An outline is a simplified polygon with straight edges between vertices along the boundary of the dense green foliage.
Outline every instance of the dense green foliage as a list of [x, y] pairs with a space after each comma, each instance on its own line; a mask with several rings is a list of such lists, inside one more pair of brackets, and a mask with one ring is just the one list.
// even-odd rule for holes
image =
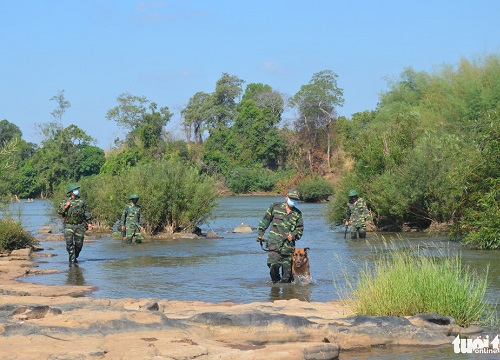
[[2, 217], [0, 220], [0, 251], [10, 251], [34, 246], [37, 242], [36, 238], [28, 232], [24, 230], [20, 222], [8, 217]]
[[[279, 169], [279, 165], [284, 162], [286, 153], [284, 139], [277, 127], [281, 120], [281, 115], [283, 111], [284, 101], [280, 94], [273, 91], [269, 86], [261, 84], [249, 84], [246, 89], [241, 101], [235, 109], [236, 115], [230, 127], [226, 122], [210, 129], [210, 135], [205, 144], [205, 151], [203, 158], [206, 163], [225, 176], [230, 177], [232, 171], [238, 168], [251, 167], [261, 167], [273, 170]], [[264, 188], [253, 188], [249, 191], [260, 190], [265, 190], [270, 187], [263, 182]], [[237, 193], [242, 192], [238, 189]]]
[[[351, 293], [346, 295], [356, 314], [379, 316], [409, 316], [421, 313], [433, 313], [453, 317], [459, 325], [465, 327], [471, 324], [494, 319], [493, 310], [484, 299], [488, 281], [488, 270], [483, 274], [478, 274], [463, 265], [459, 255], [442, 254], [436, 257], [426, 253], [423, 249], [416, 248], [398, 249], [393, 248], [386, 252], [377, 253], [373, 268], [366, 263], [360, 269], [355, 281], [347, 280]], [[346, 274], [350, 280], [352, 274]]]
[[[177, 160], [162, 160], [164, 161], [144, 163], [124, 172], [119, 176], [113, 176], [109, 174], [101, 174], [81, 181], [81, 194], [87, 201], [91, 209], [94, 223], [98, 225], [110, 227], [120, 218], [125, 204], [129, 202], [128, 198], [131, 193], [137, 193], [140, 197], [139, 205], [141, 205], [146, 223], [146, 230], [151, 233], [165, 231], [170, 232], [182, 230], [191, 230], [208, 219], [216, 205], [218, 196], [216, 183], [212, 178], [206, 175], [200, 175], [198, 169], [188, 166]], [[61, 187], [57, 197], [53, 198], [56, 207], [64, 198], [65, 187]]]
[[393, 224], [401, 228], [406, 225], [424, 228], [434, 224], [451, 224], [454, 236], [464, 239], [465, 243], [477, 248], [500, 248], [500, 243], [495, 218], [499, 210], [498, 187], [500, 150], [498, 143], [500, 123], [500, 56], [489, 56], [481, 61], [462, 60], [456, 69], [445, 67], [437, 74], [419, 73], [410, 68], [405, 70], [398, 81], [393, 82], [389, 91], [383, 95], [376, 111], [357, 114], [349, 121], [341, 121], [339, 127], [343, 132], [344, 149], [350, 153], [354, 160], [354, 169], [342, 177], [336, 186], [336, 196], [329, 210], [329, 221], [336, 222], [343, 218], [347, 191], [355, 187], [368, 203], [378, 225]]
[[314, 177], [312, 178], [303, 180], [297, 187], [300, 193], [301, 199], [306, 202], [315, 202], [324, 201], [328, 199], [334, 192], [334, 188], [332, 184], [328, 181], [322, 178], [318, 177]]
[[267, 191], [271, 191], [274, 187], [275, 182], [274, 178], [275, 176], [273, 172], [269, 170], [245, 168], [234, 168], [227, 178], [227, 187], [237, 194], [243, 194], [250, 193], [262, 190]]

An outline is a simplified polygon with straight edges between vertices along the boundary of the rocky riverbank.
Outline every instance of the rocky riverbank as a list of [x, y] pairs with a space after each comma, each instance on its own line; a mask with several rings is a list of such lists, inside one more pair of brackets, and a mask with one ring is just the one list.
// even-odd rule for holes
[[337, 359], [341, 353], [363, 349], [369, 352], [371, 347], [407, 345], [414, 346], [449, 346], [458, 332], [463, 334], [482, 331], [478, 328], [463, 329], [456, 325], [453, 319], [435, 315], [424, 315], [407, 318], [354, 316], [348, 306], [340, 302], [312, 303], [293, 300], [245, 304], [223, 303], [208, 303], [192, 301], [169, 301], [165, 299], [104, 299], [91, 297], [93, 286], [46, 286], [18, 281], [14, 279], [39, 272], [32, 257], [43, 256], [43, 252], [33, 254], [27, 249], [0, 256], [0, 359], [236, 359]]

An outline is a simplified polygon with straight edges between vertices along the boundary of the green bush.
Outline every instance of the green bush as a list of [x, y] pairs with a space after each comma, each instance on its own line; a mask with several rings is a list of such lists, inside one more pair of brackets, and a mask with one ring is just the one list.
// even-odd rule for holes
[[327, 200], [329, 196], [333, 195], [334, 191], [333, 185], [328, 180], [318, 177], [314, 177], [302, 181], [297, 187], [300, 193], [302, 200], [306, 202], [318, 202]]
[[23, 229], [21, 223], [15, 220], [7, 218], [2, 218], [0, 221], [0, 251], [9, 251], [31, 247], [38, 243], [35, 237], [30, 234], [30, 233]]
[[264, 169], [235, 168], [230, 174], [227, 179], [227, 185], [230, 190], [237, 194], [242, 194], [260, 191], [271, 191], [274, 187], [274, 176], [272, 171]]
[[500, 250], [500, 179], [490, 179], [491, 186], [490, 191], [483, 195], [478, 199], [475, 207], [467, 210], [464, 217], [459, 224], [459, 229], [461, 234], [465, 234], [463, 238], [463, 243], [468, 246], [474, 249], [481, 249]]
[[118, 175], [125, 171], [126, 171], [138, 164], [142, 157], [142, 155], [138, 149], [128, 149], [118, 152], [112, 153], [108, 156], [105, 162], [101, 167], [100, 173], [104, 173], [114, 175]]
[[366, 263], [360, 268], [356, 284], [347, 283], [352, 291], [348, 298], [348, 302], [352, 307], [355, 313], [374, 316], [409, 316], [421, 313], [433, 313], [453, 317], [460, 326], [467, 326], [471, 324], [487, 321], [491, 321], [494, 317], [493, 309], [484, 299], [488, 281], [488, 271], [484, 274], [479, 275], [467, 267], [463, 266], [459, 255], [445, 254], [434, 256], [425, 253], [423, 249], [410, 247], [405, 249], [389, 248], [387, 252], [377, 254], [374, 265], [370, 266]]
[[[102, 174], [89, 178], [84, 179], [79, 183], [82, 196], [86, 199], [91, 209], [94, 224], [103, 226], [110, 227], [120, 218], [125, 204], [129, 202], [129, 194], [134, 193], [139, 194], [140, 198], [139, 202], [146, 222], [146, 230], [151, 233], [166, 231], [190, 230], [206, 221], [217, 204], [217, 188], [215, 180], [207, 175], [200, 175], [196, 168], [186, 165], [180, 161], [171, 159], [162, 161], [143, 164], [124, 172], [119, 176], [113, 176], [109, 174]], [[53, 199], [56, 207], [63, 198], [65, 189], [59, 191], [58, 198]]]

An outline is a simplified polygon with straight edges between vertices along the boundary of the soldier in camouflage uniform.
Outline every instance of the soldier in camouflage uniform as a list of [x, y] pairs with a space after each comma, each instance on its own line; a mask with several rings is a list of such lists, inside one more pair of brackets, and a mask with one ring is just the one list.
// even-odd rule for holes
[[131, 244], [134, 237], [135, 237], [135, 243], [142, 243], [142, 234], [140, 234], [145, 232], [144, 225], [145, 225], [140, 206], [137, 203], [140, 197], [136, 194], [131, 194], [129, 198], [132, 201], [126, 205], [122, 213], [121, 220], [122, 228], [121, 226], [122, 231], [125, 231], [126, 243]]
[[286, 198], [286, 202], [279, 202], [271, 204], [263, 218], [258, 225], [258, 242], [264, 241], [264, 234], [267, 228], [271, 225], [267, 241], [268, 255], [267, 264], [270, 269], [270, 275], [273, 283], [281, 282], [286, 283], [292, 282], [293, 278], [291, 273], [292, 255], [296, 241], [300, 239], [303, 233], [304, 225], [301, 211], [297, 207], [300, 196], [299, 192], [294, 189], [290, 189], [287, 193]]
[[84, 240], [85, 230], [92, 230], [91, 217], [91, 213], [86, 201], [78, 195], [80, 186], [73, 183], [68, 185], [67, 192], [67, 198], [61, 202], [58, 208], [58, 214], [62, 216], [64, 227], [64, 235], [70, 263], [75, 263], [82, 249]]
[[349, 200], [347, 204], [346, 221], [345, 225], [347, 228], [350, 224], [351, 239], [356, 240], [358, 237], [358, 233], [360, 239], [366, 238], [367, 226], [369, 223], [371, 218], [366, 203], [363, 198], [358, 198], [358, 194], [356, 190], [350, 190], [348, 196], [349, 196]]

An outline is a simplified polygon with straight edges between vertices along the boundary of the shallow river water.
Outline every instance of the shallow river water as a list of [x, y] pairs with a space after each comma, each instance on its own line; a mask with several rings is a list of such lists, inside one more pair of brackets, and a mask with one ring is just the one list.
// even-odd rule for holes
[[[60, 270], [57, 274], [30, 276], [20, 280], [52, 285], [91, 285], [97, 288], [90, 296], [113, 298], [150, 298], [174, 300], [195, 300], [218, 303], [226, 301], [245, 303], [290, 299], [325, 302], [338, 299], [345, 288], [346, 278], [353, 279], [357, 266], [373, 259], [374, 249], [383, 249], [383, 239], [391, 241], [400, 246], [418, 245], [432, 253], [451, 252], [461, 252], [463, 263], [482, 272], [489, 264], [489, 276], [490, 282], [486, 297], [489, 302], [498, 304], [500, 291], [500, 263], [497, 251], [474, 251], [462, 249], [459, 244], [442, 237], [430, 237], [422, 233], [404, 234], [400, 237], [393, 234], [368, 234], [368, 240], [355, 242], [344, 239], [343, 227], [329, 227], [323, 218], [327, 204], [299, 204], [304, 217], [305, 229], [304, 234], [296, 247], [310, 247], [309, 254], [313, 284], [309, 285], [288, 284], [272, 285], [269, 281], [269, 273], [266, 263], [266, 254], [256, 241], [257, 233], [249, 234], [232, 233], [233, 228], [245, 222], [255, 229], [271, 202], [283, 201], [283, 197], [222, 197], [212, 220], [201, 227], [203, 231], [213, 230], [224, 238], [218, 239], [187, 239], [167, 241], [147, 241], [142, 244], [125, 245], [109, 236], [93, 237], [91, 231], [80, 255], [78, 266], [69, 267], [64, 242], [42, 242], [40, 247], [57, 256], [39, 259], [39, 267]], [[60, 221], [50, 217], [50, 202], [35, 199], [34, 203], [12, 204], [13, 215], [19, 214], [25, 228], [34, 232], [42, 226], [52, 225], [56, 233], [61, 231]], [[421, 351], [399, 349], [399, 353], [389, 353], [385, 349], [379, 356], [376, 351], [348, 358], [369, 359], [440, 359], [475, 358], [488, 359], [485, 355], [470, 357], [454, 354], [451, 346], [446, 349], [440, 349], [426, 355]]]

